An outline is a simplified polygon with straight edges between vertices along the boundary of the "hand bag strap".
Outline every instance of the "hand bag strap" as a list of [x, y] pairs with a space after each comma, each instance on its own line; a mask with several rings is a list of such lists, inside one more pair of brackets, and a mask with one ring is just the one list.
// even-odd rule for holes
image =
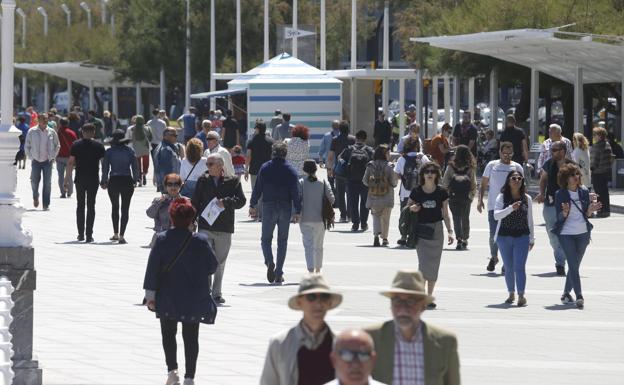
[[189, 233], [184, 242], [182, 246], [178, 252], [175, 258], [167, 265], [163, 268], [162, 272], [165, 273], [169, 273], [178, 260], [185, 251], [190, 243], [193, 233], [191, 233], [193, 232]]

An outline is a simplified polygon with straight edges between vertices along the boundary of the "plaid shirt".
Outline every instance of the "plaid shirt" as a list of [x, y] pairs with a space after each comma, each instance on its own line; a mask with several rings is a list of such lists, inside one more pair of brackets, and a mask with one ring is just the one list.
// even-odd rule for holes
[[395, 327], [394, 367], [392, 385], [425, 385], [424, 356], [424, 351], [421, 325], [420, 324], [417, 331], [412, 341], [406, 341], [401, 334], [398, 327]]

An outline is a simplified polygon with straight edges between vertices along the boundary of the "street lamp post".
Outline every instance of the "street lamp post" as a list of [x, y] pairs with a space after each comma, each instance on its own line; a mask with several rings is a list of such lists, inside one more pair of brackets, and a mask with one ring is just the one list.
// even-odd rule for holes
[[185, 109], [188, 109], [191, 105], [190, 95], [191, 93], [191, 67], [190, 63], [191, 61], [190, 40], [191, 36], [190, 27], [190, 0], [186, 0], [186, 48], [185, 79]]
[[[43, 33], [45, 39], [48, 35], [48, 15], [45, 9], [41, 6], [37, 7], [37, 11], [43, 18], [44, 23], [43, 26]], [[43, 108], [46, 113], [49, 109], [49, 101], [50, 97], [49, 92], [49, 83], [46, 76], [44, 83], [44, 104]]]
[[83, 1], [83, 2], [80, 3], [80, 7], [87, 13], [87, 19], [88, 29], [91, 30], [92, 28], [92, 24], [91, 9], [87, 3]]
[[66, 15], [66, 19], [67, 27], [70, 27], [71, 25], [71, 11], [69, 7], [64, 3], [60, 5], [62, 9]]
[[[17, 8], [16, 13], [20, 16], [21, 22], [21, 45], [22, 49], [26, 49], [26, 15], [22, 8]], [[26, 108], [27, 102], [27, 80], [26, 76], [22, 76], [22, 86], [21, 103], [22, 107]]]
[[107, 7], [109, 0], [101, 0], [101, 10], [102, 8], [101, 19], [102, 25], [105, 25], [107, 22]]
[[44, 37], [47, 37], [48, 33], [48, 16], [46, 11], [45, 8], [44, 8], [40, 6], [40, 7], [37, 8], [37, 12], [42, 15], [44, 23], [43, 26], [43, 33]]

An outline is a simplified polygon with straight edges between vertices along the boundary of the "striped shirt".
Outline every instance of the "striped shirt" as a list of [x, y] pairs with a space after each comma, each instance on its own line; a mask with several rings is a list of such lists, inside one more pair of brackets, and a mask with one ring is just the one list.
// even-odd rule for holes
[[395, 341], [394, 354], [393, 385], [425, 385], [424, 356], [424, 351], [421, 324], [418, 329], [413, 339], [410, 341], [405, 340], [400, 332], [399, 328], [395, 326]]

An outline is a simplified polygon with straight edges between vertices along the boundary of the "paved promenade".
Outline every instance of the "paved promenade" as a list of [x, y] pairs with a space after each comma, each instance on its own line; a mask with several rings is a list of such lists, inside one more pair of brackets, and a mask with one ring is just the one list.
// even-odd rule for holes
[[[427, 321], [454, 331], [458, 336], [463, 384], [541, 385], [546, 384], [617, 385], [624, 383], [624, 261], [624, 216], [618, 215], [594, 221], [595, 231], [581, 269], [586, 305], [583, 311], [558, 303], [565, 279], [553, 275], [554, 263], [544, 226], [536, 227], [537, 243], [527, 262], [527, 308], [509, 308], [502, 304], [506, 296], [504, 278], [485, 271], [488, 255], [486, 217], [473, 210], [470, 251], [458, 252], [452, 247], [444, 251], [436, 294], [438, 310], [424, 312]], [[108, 195], [101, 189], [98, 196], [94, 244], [76, 243], [75, 199], [59, 199], [55, 176], [52, 185], [53, 197], [49, 212], [33, 211], [28, 170], [19, 170], [19, 194], [25, 207], [29, 209], [24, 218], [24, 225], [33, 231], [38, 282], [35, 298], [34, 350], [43, 369], [44, 385], [151, 385], [164, 383], [166, 373], [158, 323], [153, 314], [137, 305], [143, 297], [142, 282], [149, 249], [145, 248], [151, 237], [151, 223], [144, 212], [156, 193], [152, 187], [137, 189], [133, 198], [126, 246], [107, 241], [112, 234]], [[292, 225], [285, 269], [286, 284], [280, 287], [267, 284], [260, 246], [260, 224], [248, 221], [246, 207], [237, 213], [236, 230], [225, 274], [223, 294], [228, 303], [219, 309], [216, 325], [200, 327], [200, 352], [196, 382], [200, 385], [245, 385], [258, 383], [269, 336], [295, 323], [301, 314], [287, 309], [286, 301], [296, 290], [305, 265], [299, 227]], [[326, 236], [324, 272], [330, 284], [345, 295], [343, 304], [328, 316], [333, 331], [380, 322], [390, 317], [389, 301], [377, 292], [388, 287], [397, 268], [417, 268], [417, 259], [415, 250], [372, 247], [372, 232], [351, 234], [349, 224], [339, 224]], [[393, 248], [397, 237], [398, 206], [393, 212], [390, 236]], [[183, 348], [179, 335], [179, 364], [183, 369]], [[536, 224], [542, 224], [541, 207], [536, 205]], [[245, 182], [245, 193], [249, 199], [250, 186]]]

